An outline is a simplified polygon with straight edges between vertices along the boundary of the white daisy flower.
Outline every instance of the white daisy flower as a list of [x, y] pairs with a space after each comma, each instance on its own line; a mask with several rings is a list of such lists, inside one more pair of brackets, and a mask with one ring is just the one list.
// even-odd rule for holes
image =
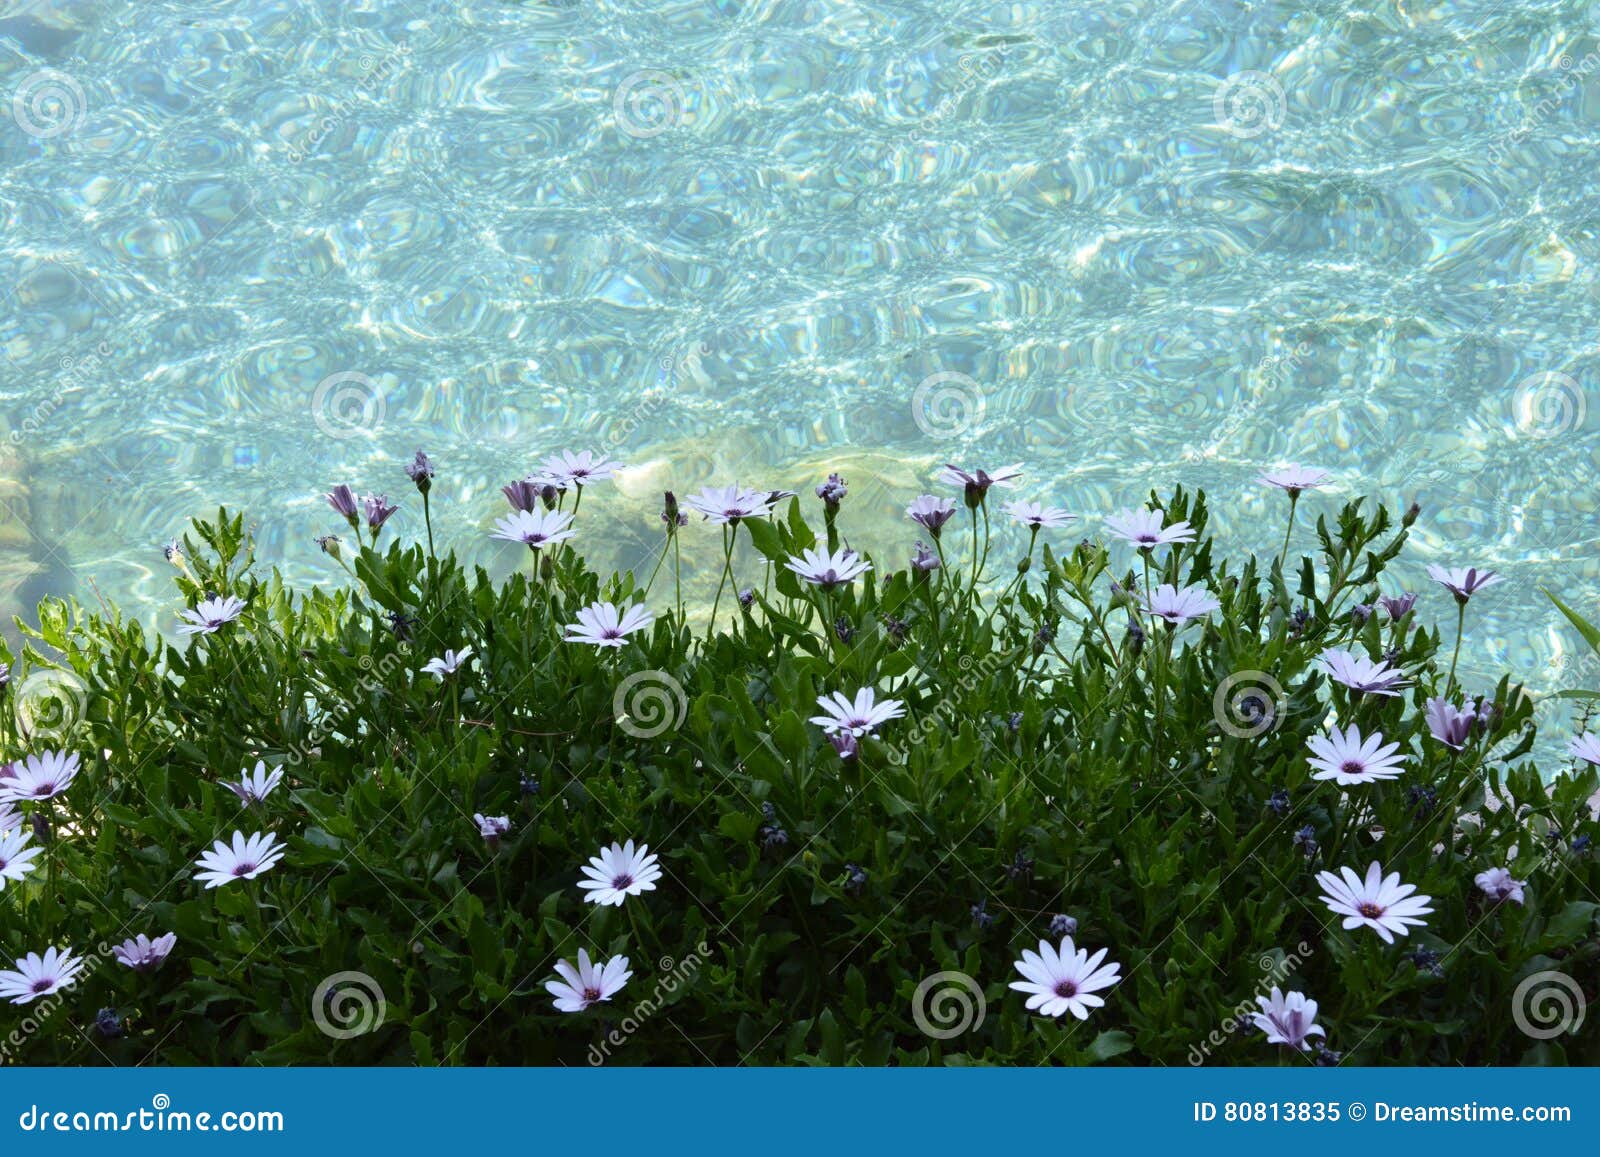
[[[23, 816], [10, 802], [0, 799], [0, 833], [22, 828], [24, 824]], [[3, 780], [9, 776], [10, 766], [0, 766], [0, 785], [3, 785]]]
[[684, 505], [701, 513], [705, 519], [718, 524], [737, 524], [741, 519], [767, 515], [776, 500], [773, 492], [761, 492], [735, 485], [721, 488], [703, 488], [700, 493], [684, 499]]
[[843, 548], [831, 554], [825, 550], [804, 549], [800, 557], [790, 556], [785, 565], [802, 579], [827, 590], [849, 582], [872, 570], [871, 564], [863, 560], [851, 549]]
[[241, 782], [224, 782], [223, 786], [235, 794], [242, 803], [247, 805], [264, 801], [269, 794], [282, 782], [284, 775], [282, 768], [276, 768], [269, 772], [264, 761], [259, 760], [252, 771], [247, 769], [243, 771]]
[[38, 865], [31, 863], [41, 852], [41, 847], [28, 847], [33, 833], [18, 828], [0, 829], [0, 892], [4, 889], [7, 880], [19, 882]]
[[826, 714], [811, 717], [809, 721], [818, 724], [828, 733], [843, 732], [858, 738], [872, 733], [884, 723], [904, 715], [902, 700], [888, 699], [878, 703], [873, 688], [863, 688], [857, 692], [854, 703], [839, 692], [833, 692], [831, 700], [826, 696], [819, 697], [817, 703]]
[[1075, 516], [1062, 508], [1046, 507], [1038, 503], [1015, 501], [1001, 505], [1001, 510], [1017, 522], [1036, 530], [1044, 528], [1058, 528], [1063, 527], [1076, 520]]
[[213, 597], [201, 601], [194, 609], [181, 612], [181, 617], [188, 620], [188, 624], [177, 628], [180, 634], [214, 633], [226, 624], [235, 620], [243, 613], [247, 603], [233, 595], [223, 598]]
[[545, 989], [555, 997], [554, 1006], [557, 1010], [568, 1013], [583, 1012], [595, 1003], [607, 1001], [620, 990], [631, 976], [629, 957], [616, 956], [598, 966], [591, 962], [586, 950], [579, 948], [577, 968], [563, 959], [557, 962], [555, 968], [561, 980], [547, 981]]
[[1402, 884], [1398, 872], [1384, 877], [1380, 863], [1373, 861], [1364, 880], [1348, 867], [1341, 867], [1340, 876], [1328, 871], [1319, 872], [1316, 878], [1324, 893], [1321, 898], [1330, 910], [1345, 917], [1343, 927], [1348, 930], [1364, 926], [1372, 928], [1385, 943], [1393, 944], [1393, 934], [1409, 935], [1408, 926], [1425, 926], [1426, 922], [1421, 917], [1433, 912], [1429, 895], [1415, 895], [1416, 885]]
[[1259, 482], [1285, 490], [1294, 498], [1305, 490], [1318, 488], [1330, 478], [1330, 472], [1321, 469], [1298, 466], [1287, 466], [1263, 472], [1258, 478]]
[[1251, 1015], [1255, 1026], [1266, 1034], [1268, 1044], [1286, 1045], [1301, 1051], [1309, 1050], [1311, 1046], [1308, 1039], [1313, 1036], [1325, 1036], [1325, 1030], [1315, 1023], [1318, 1007], [1317, 1002], [1309, 999], [1299, 992], [1283, 993], [1274, 985], [1269, 996], [1256, 996], [1262, 1011]]
[[1524, 903], [1524, 895], [1523, 890], [1528, 881], [1515, 879], [1506, 868], [1493, 868], [1476, 874], [1474, 882], [1489, 898], [1497, 903], [1512, 901], [1520, 905]]
[[1316, 780], [1333, 780], [1342, 787], [1398, 778], [1401, 773], [1405, 756], [1397, 755], [1399, 745], [1395, 743], [1384, 745], [1384, 736], [1378, 731], [1364, 738], [1353, 723], [1342, 734], [1336, 725], [1327, 736], [1311, 736], [1307, 745], [1314, 754], [1307, 762], [1317, 770], [1311, 777]]
[[282, 858], [284, 846], [277, 842], [275, 835], [268, 833], [255, 833], [247, 839], [239, 830], [233, 834], [231, 845], [221, 840], [215, 842], [212, 850], [205, 853], [194, 863], [203, 871], [196, 873], [196, 879], [205, 881], [207, 889], [218, 887], [237, 879], [253, 879], [272, 868]]
[[1195, 541], [1196, 534], [1189, 522], [1183, 521], [1164, 527], [1164, 511], [1140, 508], [1124, 510], [1105, 519], [1105, 524], [1110, 533], [1142, 550], [1151, 550], [1155, 547]]
[[604, 454], [596, 455], [589, 451], [563, 451], [558, 454], [547, 458], [533, 476], [537, 481], [554, 485], [561, 489], [574, 485], [580, 487], [611, 478], [624, 466]]
[[928, 530], [935, 539], [939, 538], [943, 527], [954, 515], [958, 508], [952, 500], [931, 495], [919, 495], [906, 509], [907, 516]]
[[1318, 661], [1334, 680], [1358, 692], [1386, 696], [1398, 695], [1399, 689], [1409, 684], [1402, 673], [1385, 663], [1348, 650], [1328, 649], [1320, 654]]
[[1592, 733], [1584, 733], [1569, 742], [1567, 750], [1574, 757], [1600, 767], [1600, 735]]
[[1144, 609], [1149, 613], [1162, 618], [1170, 627], [1180, 627], [1190, 620], [1203, 617], [1220, 608], [1220, 603], [1205, 587], [1196, 585], [1186, 586], [1180, 589], [1171, 584], [1160, 584], [1153, 593], [1145, 594], [1142, 598]]
[[540, 509], [536, 510], [517, 510], [506, 516], [496, 520], [496, 530], [491, 537], [508, 541], [520, 542], [535, 550], [569, 539], [577, 533], [572, 526], [572, 515], [566, 512]]
[[981, 502], [991, 487], [1011, 488], [1017, 478], [1022, 477], [1023, 471], [1020, 462], [988, 472], [980, 468], [967, 469], [948, 464], [938, 474], [937, 481], [962, 487], [967, 504], [974, 506]]
[[1058, 1017], [1069, 1011], [1079, 1020], [1086, 1020], [1091, 1010], [1104, 1005], [1105, 1001], [1095, 992], [1111, 987], [1120, 981], [1120, 963], [1101, 964], [1108, 952], [1103, 947], [1091, 956], [1086, 949], [1077, 948], [1072, 937], [1063, 937], [1058, 950], [1047, 941], [1039, 941], [1038, 952], [1023, 950], [1022, 959], [1015, 962], [1015, 969], [1026, 979], [1012, 982], [1008, 987], [1030, 994], [1025, 1007], [1047, 1017]]
[[1446, 568], [1433, 563], [1427, 567], [1430, 578], [1452, 592], [1457, 600], [1464, 603], [1477, 591], [1504, 581], [1504, 577], [1491, 570], [1479, 570], [1475, 568]]
[[446, 649], [442, 657], [432, 659], [422, 667], [423, 673], [433, 674], [442, 681], [459, 670], [469, 659], [473, 653], [473, 648], [469, 644], [458, 651]]
[[152, 972], [160, 968], [176, 945], [177, 939], [176, 934], [170, 932], [153, 940], [143, 933], [112, 948], [114, 957], [122, 964], [138, 972]]
[[73, 957], [70, 949], [62, 952], [51, 946], [42, 957], [34, 952], [15, 961], [16, 971], [0, 971], [0, 997], [20, 1005], [71, 987], [85, 963], [82, 959]]
[[643, 605], [635, 604], [624, 609], [608, 602], [598, 601], [577, 611], [578, 622], [566, 625], [565, 641], [583, 643], [599, 647], [620, 648], [625, 645], [627, 636], [650, 625], [653, 621], [653, 613]]
[[0, 768], [0, 801], [21, 801], [49, 799], [67, 790], [81, 768], [78, 754], [49, 750], [36, 755], [30, 754], [19, 764], [10, 765], [8, 774]]
[[655, 889], [657, 881], [662, 874], [656, 854], [647, 854], [649, 845], [641, 845], [636, 849], [631, 839], [623, 845], [613, 844], [600, 850], [581, 871], [586, 878], [578, 881], [578, 887], [586, 891], [585, 902], [616, 906], [622, 905], [627, 897]]

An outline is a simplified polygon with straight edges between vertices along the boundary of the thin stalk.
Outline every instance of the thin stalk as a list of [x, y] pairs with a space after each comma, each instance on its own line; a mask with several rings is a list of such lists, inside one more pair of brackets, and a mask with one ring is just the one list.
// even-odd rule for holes
[[733, 524], [733, 535], [729, 534], [730, 528], [728, 524], [724, 524], [723, 529], [724, 553], [724, 566], [715, 597], [710, 623], [707, 630], [707, 640], [714, 636], [715, 623], [722, 594], [731, 575], [731, 556], [737, 524]]
[[1289, 491], [1290, 507], [1289, 519], [1279, 557], [1280, 572], [1285, 562], [1294, 524], [1297, 504], [1299, 496], [1298, 492]]
[[1457, 635], [1447, 681], [1447, 692], [1454, 688], [1456, 671], [1463, 636], [1464, 618], [1466, 607], [1466, 601], [1458, 598], [1458, 618]]

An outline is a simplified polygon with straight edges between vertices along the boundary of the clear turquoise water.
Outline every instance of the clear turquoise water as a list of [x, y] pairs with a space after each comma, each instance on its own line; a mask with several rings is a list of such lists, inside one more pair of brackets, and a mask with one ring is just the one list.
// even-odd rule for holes
[[447, 539], [496, 566], [512, 561], [482, 535], [499, 486], [560, 446], [606, 448], [638, 467], [594, 503], [592, 541], [625, 565], [647, 555], [659, 489], [717, 482], [801, 488], [841, 464], [870, 547], [900, 552], [911, 538], [892, 516], [943, 460], [1029, 464], [1031, 496], [1095, 517], [1179, 481], [1212, 491], [1225, 545], [1275, 549], [1283, 500], [1251, 482], [1260, 465], [1293, 460], [1335, 469], [1339, 491], [1425, 506], [1405, 576], [1431, 561], [1498, 566], [1513, 579], [1476, 602], [1465, 662], [1482, 677], [1505, 665], [1540, 688], [1589, 678], [1535, 588], [1543, 582], [1594, 608], [1596, 588], [1596, 268], [1600, 239], [1592, 162], [1600, 117], [1600, 6], [1590, 3], [846, 3], [841, 0], [641, 5], [404, 0], [190, 3], [78, 1], [0, 9], [0, 412], [6, 556], [0, 603], [9, 614], [44, 591], [98, 592], [166, 622], [174, 608], [161, 546], [191, 515], [225, 503], [250, 511], [268, 557], [302, 581], [329, 575], [311, 537], [336, 528], [317, 495], [336, 480], [407, 496], [401, 531], [421, 528], [399, 461], [422, 445], [443, 464], [438, 521]]

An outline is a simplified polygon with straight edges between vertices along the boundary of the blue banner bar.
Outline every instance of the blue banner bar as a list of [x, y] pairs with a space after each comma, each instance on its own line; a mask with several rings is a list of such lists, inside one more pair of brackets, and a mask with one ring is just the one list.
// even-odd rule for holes
[[590, 1070], [242, 1069], [6, 1070], [0, 1077], [0, 1153], [98, 1150], [122, 1152], [325, 1152], [350, 1144], [381, 1153], [416, 1153], [435, 1145], [486, 1152], [508, 1147], [515, 1152], [623, 1150], [771, 1155], [815, 1152], [992, 1153], [998, 1146], [1039, 1145], [1042, 1153], [1097, 1144], [1109, 1154], [1149, 1152], [1159, 1145], [1314, 1153], [1402, 1153], [1447, 1140], [1450, 1154], [1505, 1153], [1506, 1144], [1594, 1145], [1600, 1087], [1593, 1069], [1394, 1069], [1175, 1070]]

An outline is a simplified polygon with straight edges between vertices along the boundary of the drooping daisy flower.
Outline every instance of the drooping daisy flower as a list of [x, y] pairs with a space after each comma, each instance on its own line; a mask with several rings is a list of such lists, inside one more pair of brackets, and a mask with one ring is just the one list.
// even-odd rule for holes
[[825, 550], [804, 549], [800, 557], [790, 556], [785, 565], [802, 579], [826, 590], [848, 583], [871, 570], [871, 564], [863, 560], [851, 549], [843, 548], [831, 554]]
[[831, 699], [824, 695], [816, 701], [826, 714], [810, 717], [810, 721], [819, 725], [828, 733], [845, 732], [856, 738], [871, 734], [884, 723], [904, 715], [903, 702], [893, 699], [887, 699], [878, 704], [873, 688], [863, 688], [857, 692], [854, 702], [846, 698], [842, 692], [834, 692]]
[[1299, 992], [1283, 993], [1274, 985], [1269, 996], [1256, 996], [1262, 1011], [1251, 1015], [1255, 1026], [1266, 1034], [1268, 1044], [1281, 1044], [1304, 1052], [1311, 1048], [1308, 1038], [1315, 1036], [1325, 1036], [1325, 1030], [1315, 1023], [1318, 1007], [1317, 1002], [1309, 999]]
[[980, 469], [967, 470], [948, 464], [937, 475], [938, 481], [963, 487], [965, 504], [974, 508], [981, 503], [992, 486], [1010, 488], [1023, 473], [1020, 462], [990, 472]]
[[244, 770], [241, 782], [224, 782], [223, 786], [235, 794], [242, 803], [247, 805], [262, 802], [283, 781], [284, 773], [281, 767], [268, 772], [264, 759], [258, 761], [253, 770]]
[[1095, 992], [1111, 987], [1120, 981], [1120, 963], [1101, 964], [1108, 952], [1103, 948], [1090, 955], [1086, 949], [1077, 948], [1071, 935], [1063, 938], [1058, 949], [1047, 941], [1040, 940], [1037, 953], [1026, 949], [1014, 966], [1025, 980], [1011, 982], [1009, 988], [1030, 994], [1025, 1007], [1047, 1017], [1058, 1017], [1069, 1011], [1079, 1020], [1086, 1020], [1091, 1009], [1103, 1006], [1106, 1001]]
[[1126, 510], [1106, 518], [1105, 525], [1113, 535], [1143, 550], [1151, 550], [1158, 546], [1194, 542], [1196, 535], [1188, 521], [1181, 521], [1164, 527], [1164, 511], [1140, 508]]
[[1584, 733], [1570, 741], [1567, 751], [1576, 758], [1600, 767], [1600, 735], [1592, 733]]
[[1401, 672], [1390, 667], [1385, 663], [1348, 650], [1328, 649], [1319, 654], [1318, 661], [1334, 680], [1357, 692], [1386, 696], [1397, 696], [1400, 688], [1409, 684]]
[[537, 478], [563, 489], [574, 485], [580, 487], [611, 478], [624, 466], [604, 454], [596, 455], [589, 451], [563, 451], [558, 454], [547, 458], [536, 473]]
[[1287, 466], [1281, 468], [1265, 471], [1258, 478], [1258, 482], [1285, 490], [1293, 498], [1297, 498], [1303, 491], [1320, 487], [1331, 476], [1330, 472], [1321, 469], [1298, 466]]
[[631, 976], [629, 957], [616, 956], [598, 966], [592, 963], [586, 951], [580, 947], [576, 969], [565, 960], [558, 960], [555, 967], [561, 981], [551, 980], [546, 983], [546, 990], [555, 997], [554, 1006], [559, 1011], [570, 1013], [583, 1012], [595, 1003], [607, 1001], [620, 990]]
[[1395, 935], [1409, 935], [1409, 926], [1424, 926], [1427, 922], [1421, 918], [1433, 911], [1429, 895], [1415, 895], [1416, 885], [1402, 884], [1398, 872], [1385, 877], [1379, 862], [1372, 861], [1364, 880], [1348, 867], [1340, 868], [1340, 876], [1328, 871], [1319, 872], [1316, 878], [1324, 893], [1321, 898], [1330, 910], [1345, 917], [1343, 927], [1348, 930], [1364, 926], [1372, 928], [1385, 943], [1393, 944]]
[[214, 633], [226, 624], [237, 619], [246, 607], [246, 603], [235, 596], [228, 596], [224, 598], [214, 597], [203, 600], [194, 609], [181, 612], [181, 616], [190, 623], [177, 629], [183, 634]]
[[774, 501], [771, 492], [761, 492], [734, 485], [720, 488], [703, 488], [699, 494], [684, 499], [684, 505], [701, 513], [704, 518], [714, 523], [735, 525], [742, 519], [767, 515]]
[[1515, 879], [1507, 868], [1493, 868], [1477, 874], [1474, 879], [1475, 884], [1495, 903], [1500, 903], [1510, 900], [1520, 905], [1524, 903], [1523, 889], [1528, 881]]
[[523, 543], [533, 550], [570, 538], [577, 532], [572, 527], [571, 513], [549, 510], [519, 510], [496, 521], [497, 530], [490, 537]]
[[1172, 627], [1180, 627], [1191, 619], [1203, 617], [1220, 608], [1220, 604], [1204, 586], [1187, 586], [1180, 589], [1171, 584], [1160, 584], [1154, 592], [1141, 596], [1146, 612], [1162, 618]]
[[346, 484], [339, 484], [324, 496], [332, 509], [351, 523], [352, 527], [356, 525], [358, 517], [357, 512], [357, 499], [351, 487]]
[[1353, 723], [1342, 734], [1336, 725], [1327, 736], [1311, 736], [1307, 742], [1314, 756], [1307, 761], [1318, 770], [1311, 777], [1315, 780], [1332, 780], [1342, 787], [1395, 779], [1401, 774], [1404, 757], [1397, 755], [1398, 743], [1384, 744], [1382, 732], [1375, 732], [1364, 738]]
[[368, 528], [375, 536], [387, 520], [398, 510], [398, 506], [389, 502], [386, 494], [369, 494], [363, 496], [362, 501]]
[[16, 971], [0, 971], [0, 997], [20, 1005], [71, 987], [85, 963], [82, 959], [73, 957], [70, 949], [61, 952], [50, 946], [42, 957], [34, 952], [15, 961]]
[[1442, 697], [1435, 697], [1427, 700], [1425, 717], [1431, 733], [1436, 739], [1455, 750], [1461, 750], [1467, 743], [1473, 726], [1479, 719], [1477, 704], [1469, 699], [1460, 710]]
[[636, 849], [631, 839], [623, 845], [613, 844], [600, 850], [581, 871], [586, 878], [578, 882], [578, 886], [586, 891], [585, 902], [616, 906], [622, 905], [627, 897], [654, 889], [661, 874], [656, 854], [647, 854], [649, 845], [641, 845]]
[[36, 867], [31, 861], [40, 854], [42, 849], [28, 846], [33, 834], [18, 828], [0, 829], [0, 890], [4, 890], [7, 880], [19, 882]]
[[906, 513], [911, 519], [924, 527], [935, 539], [939, 538], [943, 525], [956, 514], [957, 507], [950, 499], [930, 495], [920, 495], [906, 509]]
[[207, 889], [218, 887], [237, 879], [253, 879], [272, 868], [282, 858], [284, 846], [277, 842], [275, 835], [268, 833], [255, 833], [247, 839], [239, 830], [233, 834], [231, 845], [221, 840], [215, 842], [212, 850], [205, 853], [194, 863], [203, 871], [196, 873], [196, 879], [204, 881]]
[[0, 774], [0, 801], [13, 801], [18, 802], [49, 799], [67, 790], [80, 769], [79, 755], [48, 750], [39, 754], [29, 754], [22, 762], [9, 765], [9, 774]]
[[170, 932], [153, 940], [143, 933], [112, 948], [113, 954], [120, 963], [138, 972], [149, 973], [160, 968], [176, 945], [177, 939], [176, 934]]
[[1478, 570], [1474, 568], [1447, 568], [1430, 563], [1428, 570], [1429, 577], [1452, 592], [1458, 602], [1464, 603], [1477, 591], [1504, 581], [1504, 577], [1491, 570]]
[[623, 609], [609, 602], [596, 602], [578, 611], [578, 622], [566, 625], [565, 641], [585, 643], [599, 647], [620, 648], [624, 646], [628, 635], [649, 626], [653, 621], [653, 613], [643, 605], [635, 604]]
[[486, 816], [480, 813], [475, 813], [473, 818], [483, 839], [493, 848], [497, 846], [500, 838], [508, 833], [512, 827], [508, 816]]
[[1045, 507], [1037, 503], [1017, 501], [1002, 505], [1001, 509], [1019, 523], [1037, 531], [1042, 528], [1061, 528], [1077, 518], [1063, 508]]
[[1396, 596], [1382, 596], [1379, 601], [1385, 609], [1390, 619], [1396, 621], [1404, 617], [1414, 606], [1417, 600], [1417, 594], [1413, 592], [1406, 592]]
[[443, 656], [432, 659], [422, 668], [423, 672], [435, 675], [442, 681], [459, 670], [470, 658], [474, 649], [469, 644], [458, 651], [446, 649]]

